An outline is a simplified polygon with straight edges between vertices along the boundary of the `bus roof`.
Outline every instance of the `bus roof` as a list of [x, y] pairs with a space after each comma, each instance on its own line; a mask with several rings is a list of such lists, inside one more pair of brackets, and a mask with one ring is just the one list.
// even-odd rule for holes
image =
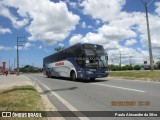
[[57, 53], [59, 53], [66, 50], [66, 49], [70, 48], [74, 46], [80, 45], [84, 44], [82, 45], [88, 45], [86, 44], [91, 45], [97, 45], [102, 46], [102, 45], [90, 43], [77, 43], [75, 44], [61, 50], [54, 53], [45, 57], [44, 58], [44, 59]]

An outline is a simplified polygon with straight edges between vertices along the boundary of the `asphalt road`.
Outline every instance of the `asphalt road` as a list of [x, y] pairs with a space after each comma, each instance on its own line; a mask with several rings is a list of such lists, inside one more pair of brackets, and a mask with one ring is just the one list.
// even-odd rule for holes
[[[149, 82], [134, 80], [124, 80], [112, 79], [105, 78], [97, 79], [93, 82], [81, 80], [74, 82], [76, 81], [71, 81], [68, 79], [60, 78], [62, 79], [54, 78], [46, 78], [44, 75], [40, 74], [28, 74], [27, 76], [32, 79], [35, 83], [39, 84], [42, 89], [44, 90], [43, 94], [47, 94], [51, 102], [56, 106], [59, 111], [160, 111], [160, 83], [156, 82]], [[86, 119], [93, 119], [98, 120], [96, 119], [125, 120], [123, 119], [130, 120], [157, 120], [160, 118], [154, 117], [129, 117], [125, 118], [119, 117], [105, 117], [101, 118], [93, 117], [86, 117]], [[133, 106], [133, 104], [129, 106], [128, 107], [127, 102], [131, 102], [135, 104]]]

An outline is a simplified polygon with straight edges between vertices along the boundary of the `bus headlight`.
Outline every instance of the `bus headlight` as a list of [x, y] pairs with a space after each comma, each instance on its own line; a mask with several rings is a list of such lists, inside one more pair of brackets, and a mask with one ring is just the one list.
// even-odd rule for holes
[[106, 74], [108, 74], [108, 71], [105, 71]]
[[93, 74], [93, 72], [91, 71], [87, 71], [86, 70], [87, 74]]

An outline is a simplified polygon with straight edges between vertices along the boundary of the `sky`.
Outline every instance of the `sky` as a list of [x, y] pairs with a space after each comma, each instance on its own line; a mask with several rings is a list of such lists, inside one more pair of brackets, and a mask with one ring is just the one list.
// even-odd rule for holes
[[[16, 47], [17, 35], [20, 40], [25, 40], [24, 46], [19, 46], [20, 67], [27, 65], [32, 65], [38, 67], [42, 67], [43, 62], [43, 58], [47, 56], [56, 52], [54, 48], [61, 46], [68, 47], [74, 44], [79, 43], [93, 43], [102, 45], [105, 49], [109, 56], [109, 64], [119, 64], [120, 59], [119, 58], [121, 52], [122, 64], [130, 64], [134, 65], [138, 64], [142, 65], [146, 59], [149, 63], [148, 41], [145, 9], [142, 2], [148, 3], [148, 12], [150, 27], [152, 47], [153, 56], [155, 63], [160, 57], [160, 0], [91, 0], [0, 0], [0, 63], [6, 61], [8, 67], [10, 61], [10, 65], [13, 69], [14, 64], [14, 60], [16, 63]], [[24, 39], [19, 37], [25, 37]]]

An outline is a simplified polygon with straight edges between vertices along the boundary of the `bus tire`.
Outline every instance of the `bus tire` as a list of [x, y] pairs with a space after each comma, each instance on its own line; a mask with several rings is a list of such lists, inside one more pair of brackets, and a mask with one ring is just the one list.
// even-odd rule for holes
[[71, 72], [70, 76], [72, 81], [75, 81], [76, 79], [76, 75], [74, 71], [71, 71]]
[[51, 78], [52, 77], [50, 72], [48, 72], [48, 78]]
[[91, 81], [94, 81], [96, 79], [94, 78], [90, 78]]
[[47, 78], [49, 78], [49, 74], [48, 76], [49, 72], [47, 70], [46, 74]]

